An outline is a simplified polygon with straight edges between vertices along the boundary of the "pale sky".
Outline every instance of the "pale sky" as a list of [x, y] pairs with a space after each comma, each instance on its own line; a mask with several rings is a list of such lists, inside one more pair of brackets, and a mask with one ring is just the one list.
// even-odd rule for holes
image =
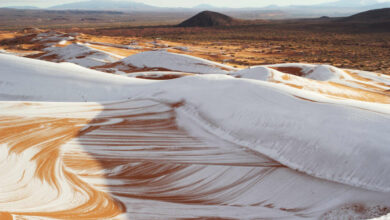
[[[152, 5], [164, 7], [190, 7], [201, 4], [208, 4], [216, 6], [227, 7], [260, 7], [269, 5], [273, 4], [282, 5], [307, 5], [328, 2], [337, 1], [335, 0], [119, 0], [122, 1], [132, 1], [141, 2]], [[0, 7], [11, 6], [28, 6], [47, 7], [55, 5], [73, 2], [87, 1], [85, 0], [0, 0]], [[345, 0], [350, 1], [363, 2], [368, 0]], [[390, 2], [390, 0], [378, 0], [378, 2]]]

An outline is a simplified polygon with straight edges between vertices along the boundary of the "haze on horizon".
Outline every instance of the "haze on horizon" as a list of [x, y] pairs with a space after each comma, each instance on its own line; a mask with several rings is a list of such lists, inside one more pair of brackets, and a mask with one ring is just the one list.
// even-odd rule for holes
[[[281, 6], [290, 5], [310, 5], [331, 2], [335, 2], [335, 0], [312, 0], [310, 1], [304, 0], [244, 0], [239, 1], [233, 0], [191, 0], [193, 1], [185, 0], [165, 0], [163, 3], [159, 0], [115, 0], [118, 1], [139, 2], [151, 5], [163, 7], [193, 7], [197, 5], [204, 4], [221, 7], [231, 7], [235, 8], [250, 7], [262, 7], [270, 5], [277, 5]], [[30, 6], [41, 7], [43, 8], [61, 4], [69, 3], [73, 2], [88, 1], [86, 0], [55, 0], [51, 1], [43, 0], [8, 0], [0, 2], [0, 7], [15, 6]], [[375, 2], [375, 0], [355, 0], [363, 3], [363, 4], [368, 3]], [[377, 2], [390, 2], [390, 0], [377, 0]], [[344, 0], [346, 1], [353, 2], [354, 0]]]

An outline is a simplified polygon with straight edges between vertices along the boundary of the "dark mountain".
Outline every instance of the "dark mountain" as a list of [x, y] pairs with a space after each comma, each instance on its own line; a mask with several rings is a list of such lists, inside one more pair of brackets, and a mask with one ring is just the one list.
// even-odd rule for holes
[[[384, 9], [379, 9], [371, 10], [359, 13], [343, 19], [343, 21], [362, 22], [373, 22], [377, 23], [382, 22], [390, 22], [390, 8], [382, 8]], [[390, 29], [390, 25], [388, 28]]]
[[240, 21], [226, 15], [220, 13], [209, 11], [204, 11], [194, 16], [183, 22], [178, 25], [180, 27], [204, 27], [223, 26], [228, 26], [236, 24], [238, 24]]
[[91, 0], [89, 1], [77, 2], [59, 5], [51, 7], [50, 9], [61, 10], [104, 10], [115, 11], [113, 10], [120, 11], [154, 11], [159, 9], [159, 7], [151, 6], [143, 3], [133, 2], [122, 1], [110, 0]]
[[351, 16], [335, 19], [333, 20], [332, 25], [343, 29], [343, 31], [347, 31], [359, 33], [375, 33], [390, 32], [390, 8], [384, 8], [382, 9], [378, 9], [361, 12]]

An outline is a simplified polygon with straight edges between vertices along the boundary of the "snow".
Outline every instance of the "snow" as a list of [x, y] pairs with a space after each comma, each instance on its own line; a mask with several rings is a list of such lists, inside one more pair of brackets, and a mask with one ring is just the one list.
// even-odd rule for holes
[[70, 34], [59, 33], [54, 31], [50, 31], [48, 32], [40, 33], [32, 40], [34, 41], [43, 42], [41, 43], [46, 43], [46, 45], [52, 45], [56, 43], [57, 42], [74, 40], [75, 38], [75, 37], [70, 35]]
[[60, 45], [66, 45], [68, 41], [67, 40], [63, 40], [58, 43]]
[[127, 74], [128, 77], [134, 77], [157, 78], [163, 78], [163, 77], [168, 75], [171, 76], [175, 76], [178, 78], [184, 76], [193, 75], [191, 74], [187, 74], [182, 72], [164, 71], [150, 71], [146, 72], [138, 72]]
[[[84, 203], [85, 198], [77, 192], [69, 182], [59, 173], [58, 175], [61, 179], [57, 182], [61, 183], [58, 187], [63, 191], [59, 195], [55, 188], [50, 185], [50, 183], [41, 181], [35, 174], [38, 164], [33, 159], [39, 151], [37, 146], [32, 147], [24, 151], [20, 154], [10, 153], [10, 146], [2, 144], [0, 147], [0, 168], [2, 172], [0, 172], [0, 177], [3, 181], [0, 181], [0, 193], [3, 203], [0, 204], [0, 210], [6, 210], [10, 212], [35, 212], [38, 210], [45, 211], [49, 210], [54, 211], [58, 211], [62, 209], [62, 207], [74, 208]], [[10, 199], [13, 195], [17, 195], [16, 199]]]
[[11, 53], [5, 50], [1, 49], [0, 48], [0, 53], [5, 54], [11, 54]]
[[[241, 146], [246, 146], [277, 161], [292, 168], [320, 178], [378, 191], [390, 192], [389, 178], [390, 170], [386, 168], [390, 161], [390, 137], [386, 134], [389, 130], [389, 116], [339, 105], [310, 102], [293, 97], [275, 88], [252, 82], [221, 78], [210, 80], [198, 78], [186, 77], [175, 88], [173, 96], [178, 100], [186, 100], [188, 108], [184, 108], [182, 113], [189, 117], [195, 117], [193, 121], [201, 123], [204, 129], [226, 140]], [[387, 109], [390, 110], [390, 106], [386, 105]], [[198, 84], [203, 86], [190, 86]], [[161, 98], [166, 98], [165, 93]]]
[[180, 50], [181, 51], [190, 52], [190, 49], [187, 47], [181, 46], [177, 46], [175, 47], [170, 47], [173, 49]]
[[349, 70], [347, 71], [353, 72], [359, 75], [360, 76], [365, 78], [369, 80], [368, 82], [366, 81], [367, 84], [382, 88], [383, 89], [389, 89], [390, 85], [390, 76], [382, 74], [369, 72], [365, 71], [353, 70]]
[[[390, 77], [386, 75], [364, 71], [355, 70], [347, 69], [341, 69], [333, 66], [320, 64], [312, 64], [290, 63], [282, 64], [266, 65], [261, 67], [267, 68], [280, 67], [290, 68], [291, 67], [301, 69], [303, 74], [303, 78], [311, 79], [319, 81], [335, 82], [341, 84], [351, 87], [364, 89], [368, 90], [370, 89], [365, 86], [361, 83], [369, 85], [384, 89], [388, 89], [390, 85]], [[352, 77], [350, 73], [356, 74], [361, 77], [367, 80], [362, 80]]]
[[226, 73], [235, 69], [229, 66], [199, 58], [187, 55], [179, 54], [172, 53], [164, 51], [149, 51], [145, 52], [142, 52], [128, 57], [120, 61], [125, 65], [129, 65], [134, 66], [140, 68], [163, 68], [174, 71], [175, 71], [204, 74], [211, 74]]
[[143, 49], [143, 47], [137, 47], [134, 45], [138, 45], [136, 43], [128, 45], [117, 44], [109, 43], [96, 42], [92, 41], [88, 41], [88, 44], [93, 44], [97, 45], [113, 47], [126, 49], [137, 50]]
[[[352, 210], [351, 204], [365, 204], [371, 210], [390, 206], [390, 104], [335, 98], [319, 92], [299, 89], [280, 83], [275, 83], [270, 79], [282, 79], [284, 74], [265, 65], [237, 71], [202, 59], [160, 51], [150, 51], [131, 56], [121, 61], [125, 64], [139, 67], [166, 68], [180, 72], [148, 72], [138, 73], [133, 76], [176, 74], [187, 72], [204, 73], [165, 81], [146, 80], [104, 73], [69, 63], [55, 63], [30, 59], [0, 53], [0, 116], [35, 117], [43, 116], [57, 118], [96, 120], [87, 126], [96, 128], [78, 141], [70, 141], [63, 146], [65, 156], [74, 157], [87, 152], [101, 159], [125, 161], [114, 168], [103, 170], [109, 180], [106, 184], [122, 195], [114, 197], [125, 203], [130, 216], [146, 219], [150, 218], [197, 217], [217, 215], [228, 218], [257, 218], [261, 212], [263, 217], [295, 219], [300, 218], [317, 219], [324, 216], [337, 219], [362, 216]], [[182, 166], [176, 173], [153, 179], [139, 189], [123, 179], [114, 177], [146, 161], [167, 163]], [[10, 156], [9, 147], [0, 147], [0, 167], [11, 166], [12, 183], [21, 178], [19, 170], [26, 170], [26, 180], [32, 180], [31, 190], [38, 186], [32, 174], [37, 165], [31, 159], [36, 152], [30, 151], [18, 156]], [[306, 77], [314, 81], [331, 81], [348, 83], [349, 75], [341, 69], [325, 65], [283, 64], [282, 67], [294, 66], [302, 69], [306, 76], [288, 81], [297, 84]], [[54, 198], [55, 193], [43, 185], [40, 193], [49, 192], [50, 198], [56, 201], [52, 206], [60, 204], [65, 208], [71, 197]], [[356, 72], [362, 76], [369, 77], [373, 83], [388, 83], [389, 77], [367, 72]], [[144, 193], [157, 198], [139, 200], [124, 196]], [[186, 202], [164, 200], [159, 198], [180, 198], [182, 194], [186, 196], [191, 195]], [[72, 194], [74, 189], [66, 181], [61, 179], [65, 192]], [[192, 199], [199, 198], [216, 205], [201, 204], [191, 205]], [[100, 180], [86, 176], [82, 179], [91, 184], [101, 185]], [[72, 45], [69, 58], [79, 53], [79, 45]], [[319, 83], [313, 83], [316, 88], [335, 89]], [[164, 120], [173, 119], [177, 126], [169, 124], [164, 127]], [[15, 205], [14, 211], [20, 211], [23, 206]], [[151, 165], [146, 164], [142, 168], [142, 172]], [[79, 194], [79, 202], [86, 198]], [[76, 172], [90, 173], [88, 169]], [[166, 179], [175, 181], [166, 185]], [[185, 147], [192, 148], [182, 151], [178, 150]], [[47, 200], [42, 200], [42, 208]], [[144, 120], [149, 123], [140, 124]]]
[[230, 75], [234, 76], [234, 77], [250, 79], [265, 81], [268, 81], [271, 77], [273, 72], [276, 72], [276, 70], [271, 70], [270, 68], [259, 66], [260, 67], [255, 67], [249, 68], [235, 72], [231, 73]]
[[[294, 97], [284, 90], [268, 82], [235, 79], [229, 76], [219, 75], [194, 76], [158, 83], [110, 75], [65, 64], [56, 64], [4, 55], [0, 55], [1, 60], [0, 71], [3, 76], [3, 84], [0, 89], [0, 93], [19, 97], [34, 96], [33, 100], [60, 101], [80, 100], [80, 98], [93, 101], [133, 98], [157, 99], [174, 103], [183, 100], [187, 103], [182, 113], [196, 117], [198, 122], [204, 123], [202, 127], [230, 141], [250, 148], [268, 156], [290, 167], [314, 176], [355, 186], [386, 192], [390, 192], [390, 169], [388, 165], [390, 161], [390, 139], [388, 135], [390, 118], [386, 115], [341, 105], [335, 105], [336, 101], [328, 99], [331, 104], [311, 102]], [[367, 105], [378, 112], [390, 112], [390, 105], [374, 105]], [[306, 91], [306, 93], [312, 101], [318, 98]], [[31, 70], [33, 65], [40, 65], [39, 69]], [[60, 66], [63, 72], [57, 71]], [[12, 75], [7, 73], [12, 69]], [[375, 158], [376, 164], [371, 162]]]
[[301, 69], [303, 74], [305, 78], [322, 81], [329, 81], [338, 82], [342, 79], [352, 79], [352, 78], [341, 70], [335, 67], [329, 65], [319, 64], [321, 65], [312, 64], [290, 63], [285, 63], [287, 64], [283, 64], [265, 65], [268, 67], [291, 67]]
[[88, 67], [101, 66], [105, 64], [110, 63], [117, 61], [122, 58], [122, 57], [106, 52], [97, 49], [91, 48], [86, 45], [78, 43], [74, 43], [65, 47], [51, 47], [45, 48], [46, 54], [42, 58], [53, 56], [57, 57], [52, 61], [60, 62], [64, 62], [64, 61], [73, 63], [77, 64], [81, 66]]
[[377, 103], [390, 103], [390, 97], [385, 94], [390, 88], [390, 84], [389, 77], [381, 74], [366, 72], [355, 70], [346, 70], [327, 65], [301, 64], [277, 64], [275, 65], [257, 66], [237, 71], [229, 74], [230, 75], [240, 78], [252, 79], [276, 83], [280, 83], [301, 89], [307, 91], [312, 91], [326, 95], [330, 97], [341, 99], [352, 99]]
[[40, 101], [105, 101], [123, 99], [127, 99], [130, 95], [129, 91], [126, 91], [129, 84], [140, 83], [145, 83], [149, 82], [136, 79], [130, 79], [115, 75], [100, 72], [89, 69], [70, 63], [55, 63], [44, 61], [25, 58], [9, 55], [0, 54], [0, 71], [1, 75], [0, 94], [0, 99], [15, 101], [21, 100]]

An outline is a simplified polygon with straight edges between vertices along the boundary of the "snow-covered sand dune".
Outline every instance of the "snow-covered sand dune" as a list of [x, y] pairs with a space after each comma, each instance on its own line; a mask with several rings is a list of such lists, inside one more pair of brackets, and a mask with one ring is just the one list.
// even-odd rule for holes
[[[190, 75], [182, 78], [163, 81], [138, 79], [99, 72], [68, 63], [60, 64], [0, 54], [0, 141], [0, 192], [0, 216], [36, 218], [70, 218], [85, 219], [108, 218], [119, 219], [225, 218], [240, 219], [266, 218], [281, 219], [352, 219], [377, 217], [390, 212], [390, 107], [389, 103], [339, 96], [321, 91], [322, 87], [330, 90], [335, 89], [333, 77], [313, 78], [288, 74], [290, 78], [275, 82], [286, 77], [280, 68], [262, 67], [236, 72], [231, 76], [220, 74]], [[384, 96], [388, 81], [387, 77], [371, 73], [355, 72], [369, 83], [384, 91], [360, 89], [362, 97], [368, 92]], [[303, 89], [311, 83], [315, 81], [317, 89]]]
[[[155, 218], [160, 219], [206, 217], [234, 218], [241, 219], [258, 217], [281, 218], [301, 218], [314, 219], [325, 216], [336, 218], [345, 217], [365, 217], [384, 214], [389, 203], [387, 193], [372, 191], [311, 177], [291, 169], [256, 152], [230, 142], [226, 142], [195, 125], [188, 131], [182, 126], [193, 119], [177, 115], [180, 105], [169, 105], [147, 100], [134, 100], [101, 105], [90, 103], [0, 103], [3, 113], [1, 123], [3, 148], [1, 169], [7, 171], [2, 173], [2, 196], [4, 202], [0, 207], [0, 211], [10, 213], [15, 216], [32, 216], [62, 218], [76, 215], [78, 219], [89, 218], [110, 218], [118, 215], [124, 218], [148, 219]], [[21, 116], [19, 111], [32, 112], [32, 114]], [[13, 136], [3, 130], [14, 130]], [[101, 113], [96, 115], [98, 109]]]
[[156, 51], [149, 51], [143, 52], [130, 56], [108, 66], [109, 68], [113, 68], [118, 71], [125, 72], [138, 72], [148, 70], [153, 70], [176, 71], [189, 73], [206, 74], [225, 74], [236, 69], [232, 67], [214, 62], [199, 58], [187, 55], [173, 53], [162, 50]]
[[77, 64], [84, 67], [92, 67], [101, 66], [106, 64], [115, 62], [121, 59], [122, 57], [103, 51], [92, 48], [84, 44], [76, 43], [63, 47], [50, 47], [43, 49], [46, 53], [37, 58], [44, 59], [49, 60], [55, 62], [68, 62]]
[[382, 74], [353, 70], [345, 70], [327, 65], [293, 64], [278, 64], [280, 65], [262, 66], [254, 67], [230, 73], [234, 77], [271, 82], [279, 84], [283, 84], [291, 87], [307, 91], [311, 91], [325, 95], [333, 98], [342, 99], [348, 99], [379, 103], [383, 103], [390, 104], [390, 98], [389, 94], [390, 84], [390, 77]]

